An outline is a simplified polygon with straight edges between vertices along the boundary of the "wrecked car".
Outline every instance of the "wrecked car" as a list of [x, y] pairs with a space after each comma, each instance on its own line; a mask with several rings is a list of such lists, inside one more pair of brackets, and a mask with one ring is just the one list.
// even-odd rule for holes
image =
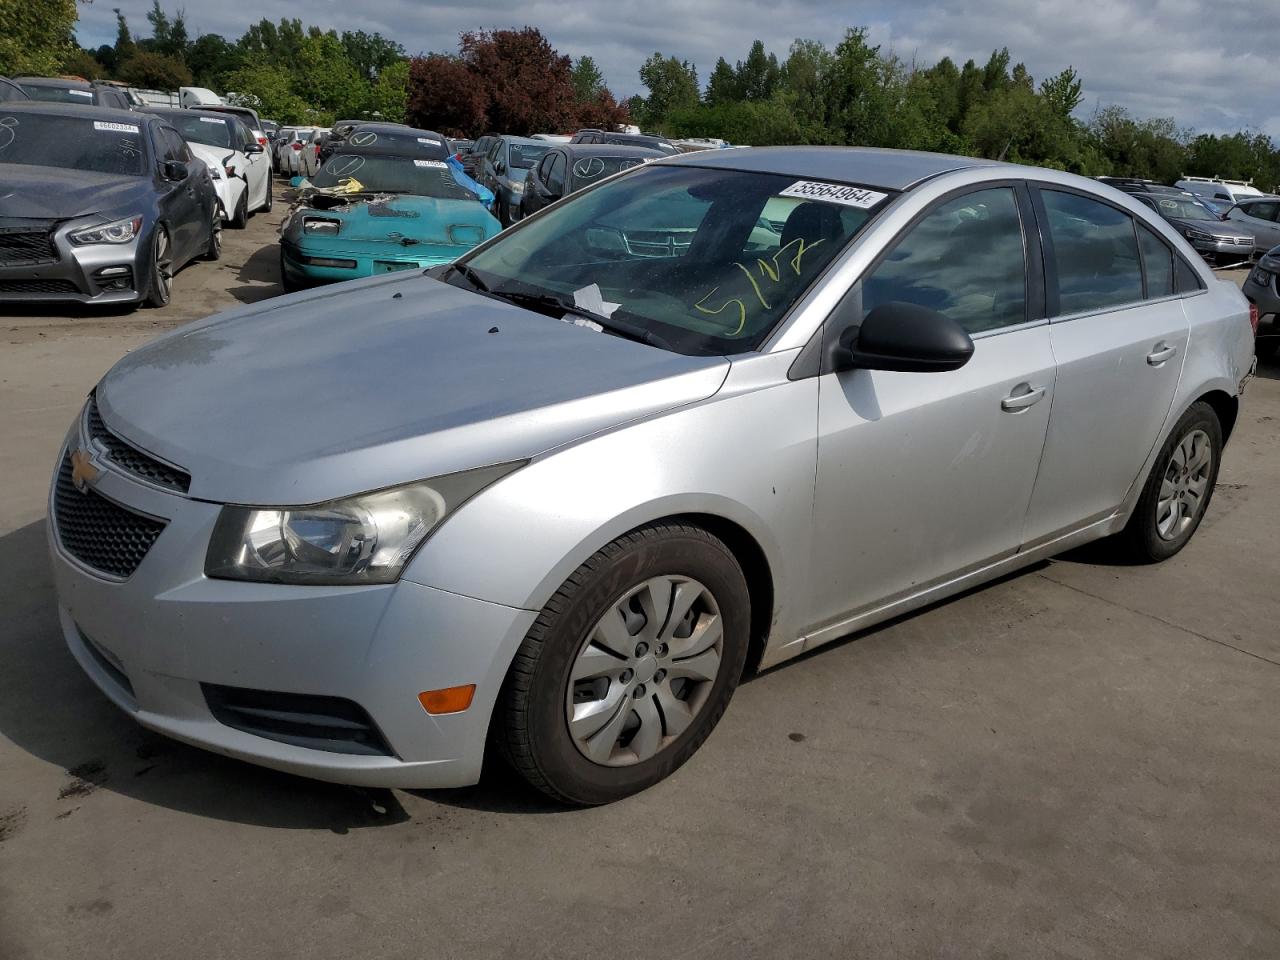
[[332, 157], [310, 180], [293, 179], [299, 197], [281, 227], [280, 264], [284, 289], [294, 290], [310, 284], [343, 280], [448, 263], [502, 229], [474, 192], [458, 182], [446, 161], [395, 156], [340, 154]]

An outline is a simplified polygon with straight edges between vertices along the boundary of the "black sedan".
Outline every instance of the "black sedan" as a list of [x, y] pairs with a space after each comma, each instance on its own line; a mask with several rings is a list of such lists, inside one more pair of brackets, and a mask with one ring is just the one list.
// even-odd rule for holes
[[199, 256], [217, 260], [221, 252], [221, 224], [215, 190], [206, 164], [194, 158], [180, 135], [159, 117], [106, 108], [20, 101], [0, 106], [0, 302], [74, 301], [79, 303], [164, 305], [170, 298], [172, 276], [185, 264]]
[[619, 145], [571, 144], [562, 145], [548, 151], [528, 175], [520, 202], [520, 217], [529, 215], [570, 194], [618, 172], [667, 155], [657, 150]]

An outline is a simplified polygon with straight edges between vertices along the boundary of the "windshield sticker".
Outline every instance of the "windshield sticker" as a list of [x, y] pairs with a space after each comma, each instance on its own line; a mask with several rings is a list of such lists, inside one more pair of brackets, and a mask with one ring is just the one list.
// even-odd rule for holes
[[91, 91], [86, 91], [74, 89], [66, 91], [68, 94], [92, 99], [93, 95]]
[[799, 198], [840, 204], [861, 209], [869, 209], [886, 198], [887, 194], [856, 187], [815, 181], [798, 181], [782, 191], [777, 196]]
[[94, 121], [94, 129], [97, 131], [140, 134], [140, 126], [113, 122]]
[[427, 137], [417, 137], [417, 142], [424, 144], [439, 145], [443, 142], [439, 139]]
[[415, 159], [414, 162], [415, 166], [429, 168], [448, 168], [448, 164], [446, 162], [437, 160], [427, 160]]
[[350, 144], [358, 146], [372, 145], [378, 139], [378, 135], [373, 132], [360, 132], [350, 135]]
[[199, 117], [200, 121], [205, 123], [225, 125], [226, 121], [223, 119], [219, 118]]
[[602, 292], [596, 282], [574, 291], [574, 304], [578, 308], [608, 319], [622, 304], [608, 302], [604, 300]]

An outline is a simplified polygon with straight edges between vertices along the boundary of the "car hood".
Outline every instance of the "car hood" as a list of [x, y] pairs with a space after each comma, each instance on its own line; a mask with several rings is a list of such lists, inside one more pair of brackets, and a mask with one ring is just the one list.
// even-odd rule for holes
[[237, 159], [235, 149], [228, 147], [220, 147], [191, 141], [187, 141], [188, 146], [194, 156], [217, 169], [221, 176], [227, 161]]
[[1217, 237], [1231, 237], [1253, 238], [1253, 232], [1249, 230], [1233, 224], [1228, 221], [1216, 221], [1194, 220], [1179, 218], [1168, 218], [1180, 228], [1192, 230]]
[[502, 226], [477, 200], [445, 199], [403, 195], [383, 199], [355, 202], [350, 205], [321, 210], [307, 206], [302, 207], [285, 228], [285, 234], [301, 239], [302, 219], [306, 216], [320, 216], [341, 221], [340, 233], [333, 238], [305, 238], [309, 242], [318, 239], [329, 241], [336, 247], [346, 247], [353, 242], [381, 242], [414, 247], [413, 241], [451, 247], [471, 247], [498, 233]]
[[190, 496], [220, 502], [272, 505], [312, 503], [470, 468], [524, 459], [596, 432], [709, 397], [720, 389], [730, 365], [723, 357], [686, 357], [528, 311], [418, 274], [345, 283], [341, 290], [312, 291], [232, 311], [162, 337], [122, 359], [99, 384], [97, 398], [106, 425], [126, 440], [191, 472]]
[[152, 192], [152, 184], [146, 176], [127, 176], [21, 164], [0, 164], [0, 217], [51, 219], [66, 219], [102, 212], [116, 213], [131, 203], [138, 203]]

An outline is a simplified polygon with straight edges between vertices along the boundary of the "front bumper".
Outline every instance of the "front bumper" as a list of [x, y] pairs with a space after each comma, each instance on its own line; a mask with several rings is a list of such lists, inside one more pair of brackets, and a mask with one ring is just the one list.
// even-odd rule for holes
[[[204, 555], [219, 507], [153, 488], [98, 460], [101, 470], [91, 491], [130, 510], [168, 521], [138, 567], [124, 581], [103, 576], [69, 554], [60, 543], [55, 495], [51, 493], [48, 533], [61, 627], [70, 650], [90, 678], [114, 702], [145, 727], [205, 749], [288, 772], [336, 782], [383, 787], [422, 788], [465, 786], [479, 778], [490, 715], [506, 669], [537, 613], [465, 597], [410, 582], [364, 587], [301, 587], [207, 579], [203, 574]], [[344, 698], [365, 710], [388, 749], [374, 756], [298, 745], [229, 726], [214, 717], [202, 683], [262, 692]], [[476, 683], [475, 699], [466, 712], [429, 716], [417, 700], [420, 691]]]
[[[394, 246], [389, 250], [370, 254], [366, 252], [327, 248], [321, 249], [304, 249], [282, 238], [282, 268], [293, 281], [306, 283], [333, 282], [373, 276], [405, 270], [424, 269], [452, 262], [465, 250], [445, 255], [428, 255], [428, 248]], [[324, 265], [308, 262], [317, 258], [348, 261], [349, 266]]]
[[1254, 252], [1254, 243], [1252, 238], [1245, 238], [1243, 243], [1221, 239], [1206, 240], [1187, 238], [1193, 247], [1204, 256], [1235, 262], [1252, 259]]
[[140, 236], [125, 244], [73, 245], [66, 237], [71, 231], [87, 225], [92, 221], [75, 221], [60, 225], [53, 233], [54, 256], [31, 262], [0, 262], [0, 302], [41, 303], [125, 304], [139, 302], [146, 288], [145, 257], [139, 255], [145, 248], [143, 238], [150, 235], [145, 229]]
[[1273, 261], [1269, 264], [1265, 259], [1251, 270], [1242, 287], [1242, 291], [1248, 300], [1256, 305], [1260, 314], [1280, 314], [1280, 290], [1277, 286], [1277, 273], [1280, 273], [1280, 264]]

